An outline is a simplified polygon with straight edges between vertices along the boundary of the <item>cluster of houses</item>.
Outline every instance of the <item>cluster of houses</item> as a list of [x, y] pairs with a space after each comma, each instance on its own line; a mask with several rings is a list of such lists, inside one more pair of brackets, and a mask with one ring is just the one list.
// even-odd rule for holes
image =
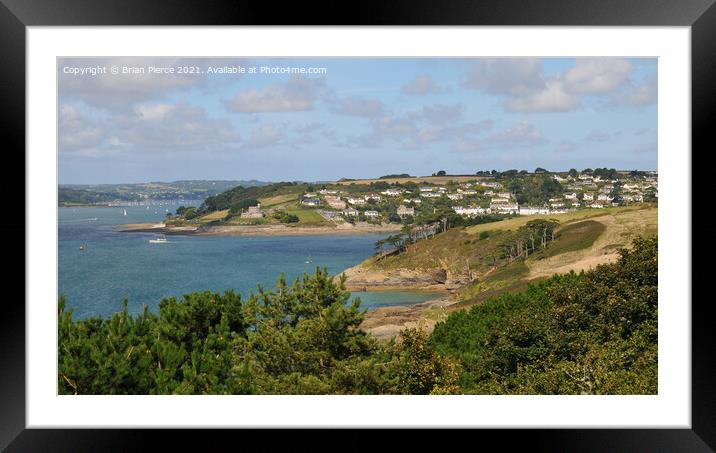
[[[534, 205], [518, 204], [514, 194], [506, 190], [499, 181], [471, 181], [449, 186], [431, 185], [419, 186], [416, 191], [402, 187], [391, 187], [376, 193], [345, 192], [335, 188], [325, 188], [317, 192], [304, 193], [299, 204], [309, 208], [322, 208], [326, 218], [334, 219], [338, 217], [356, 218], [362, 215], [369, 219], [381, 219], [388, 213], [387, 209], [403, 218], [416, 215], [416, 211], [424, 202], [433, 207], [432, 199], [446, 199], [453, 203], [452, 210], [460, 215], [468, 217], [491, 214], [544, 215], [565, 213], [569, 210], [587, 208], [596, 209], [627, 203], [643, 203], [647, 192], [658, 198], [658, 180], [655, 172], [646, 176], [609, 180], [587, 174], [573, 176], [553, 174], [553, 178], [565, 188], [566, 192], [539, 206]], [[241, 214], [241, 218], [260, 218], [265, 216], [259, 204]]]

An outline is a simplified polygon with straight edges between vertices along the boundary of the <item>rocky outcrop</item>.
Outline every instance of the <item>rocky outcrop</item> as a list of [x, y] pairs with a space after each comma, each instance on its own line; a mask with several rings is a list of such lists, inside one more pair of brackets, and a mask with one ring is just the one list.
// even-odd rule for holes
[[344, 272], [347, 278], [346, 283], [347, 288], [351, 290], [359, 290], [403, 288], [427, 288], [444, 287], [447, 280], [447, 272], [443, 269], [416, 270], [402, 269], [387, 271], [378, 270], [367, 268], [360, 265], [348, 269]]

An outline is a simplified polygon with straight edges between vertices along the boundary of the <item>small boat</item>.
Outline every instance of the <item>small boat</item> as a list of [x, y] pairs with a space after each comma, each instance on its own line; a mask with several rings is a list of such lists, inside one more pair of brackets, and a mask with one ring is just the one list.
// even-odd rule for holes
[[306, 261], [305, 263], [308, 264], [312, 263], [312, 259], [311, 256], [309, 256]]
[[79, 248], [80, 251], [84, 251], [84, 247], [82, 244]]
[[127, 216], [127, 212], [125, 208], [123, 214], [125, 216]]
[[150, 243], [168, 243], [166, 237], [162, 236], [161, 237], [149, 240]]

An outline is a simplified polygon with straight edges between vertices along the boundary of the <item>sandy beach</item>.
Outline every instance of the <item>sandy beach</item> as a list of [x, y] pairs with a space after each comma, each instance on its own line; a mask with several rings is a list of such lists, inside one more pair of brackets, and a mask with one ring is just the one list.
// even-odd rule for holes
[[210, 236], [245, 236], [249, 237], [274, 236], [297, 236], [320, 235], [347, 235], [392, 233], [400, 231], [401, 225], [359, 225], [343, 224], [327, 227], [295, 227], [283, 225], [232, 225], [210, 226], [167, 226], [163, 223], [118, 224], [117, 229], [124, 232], [149, 232], [167, 234]]

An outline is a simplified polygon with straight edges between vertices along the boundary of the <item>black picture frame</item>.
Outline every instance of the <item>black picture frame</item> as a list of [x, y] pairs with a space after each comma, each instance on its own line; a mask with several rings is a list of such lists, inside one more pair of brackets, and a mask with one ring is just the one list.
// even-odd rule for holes
[[[716, 118], [716, 7], [713, 0], [668, 1], [664, 0], [491, 0], [487, 1], [369, 0], [341, 9], [327, 2], [281, 2], [280, 6], [272, 2], [157, 0], [112, 2], [104, 0], [0, 0], [0, 54], [3, 67], [0, 73], [0, 123], [6, 156], [15, 159], [5, 164], [4, 178], [10, 187], [24, 187], [25, 111], [25, 64], [26, 26], [197, 25], [430, 25], [453, 26], [467, 25], [620, 26], [691, 26], [692, 100], [692, 149], [713, 153], [713, 122]], [[716, 363], [711, 354], [715, 334], [708, 312], [709, 298], [703, 298], [692, 305], [692, 429], [619, 429], [521, 430], [513, 434], [494, 430], [482, 430], [479, 434], [481, 444], [489, 446], [493, 440], [525, 443], [531, 450], [570, 451], [714, 451], [716, 447]], [[124, 451], [143, 448], [147, 437], [166, 435], [166, 431], [136, 430], [57, 430], [25, 429], [25, 309], [19, 298], [6, 296], [0, 322], [0, 448], [9, 451]], [[33, 239], [26, 235], [24, 216], [16, 213], [2, 222], [1, 230], [14, 248], [15, 256], [5, 254], [5, 281], [19, 286], [25, 274], [25, 243]], [[224, 430], [212, 435], [211, 442], [206, 441], [207, 436], [188, 431], [171, 431], [172, 441], [186, 447], [215, 445], [215, 438], [237, 439], [231, 431]], [[406, 449], [412, 444], [419, 445], [430, 433], [413, 431], [409, 435], [383, 442], [383, 447]], [[372, 448], [370, 441], [351, 435], [343, 448], [356, 450]], [[699, 178], [692, 172], [693, 206], [702, 200], [701, 192], [693, 187], [707, 184], [708, 178]], [[692, 221], [692, 234], [712, 232], [714, 227]], [[273, 444], [296, 441], [295, 433], [290, 436], [271, 436]], [[706, 171], [708, 165], [693, 165], [698, 154], [691, 151], [692, 168]], [[704, 272], [693, 262], [693, 273]], [[24, 301], [24, 284], [18, 292]], [[664, 301], [663, 303], [687, 303], [691, 301]], [[328, 16], [320, 16], [325, 11], [333, 12]], [[19, 179], [8, 182], [7, 177]]]

